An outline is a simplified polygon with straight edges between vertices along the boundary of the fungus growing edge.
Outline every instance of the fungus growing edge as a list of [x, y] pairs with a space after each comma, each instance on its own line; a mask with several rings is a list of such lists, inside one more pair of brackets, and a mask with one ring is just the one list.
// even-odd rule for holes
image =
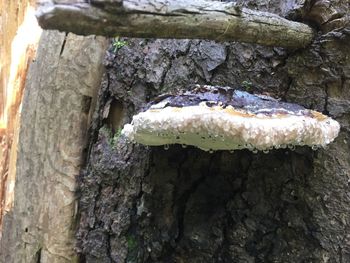
[[134, 116], [131, 123], [125, 125], [121, 134], [133, 142], [151, 146], [178, 144], [195, 146], [205, 151], [247, 149], [254, 151], [261, 150], [266, 151], [274, 149], [307, 145], [313, 148], [324, 147], [336, 138], [340, 129], [339, 123], [331, 118], [313, 110], [306, 109], [300, 105], [283, 102], [268, 96], [252, 94], [227, 87], [205, 86], [196, 85], [189, 90], [180, 92], [175, 95], [166, 94], [160, 96], [150, 103], [147, 110]]

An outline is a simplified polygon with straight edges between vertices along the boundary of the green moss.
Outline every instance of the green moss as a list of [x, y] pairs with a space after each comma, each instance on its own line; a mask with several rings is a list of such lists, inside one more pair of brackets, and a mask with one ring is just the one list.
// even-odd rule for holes
[[246, 89], [246, 91], [249, 91], [252, 87], [252, 82], [245, 80], [242, 82], [242, 87]]
[[137, 246], [137, 242], [134, 236], [133, 235], [129, 235], [127, 238], [127, 240], [128, 250], [130, 251], [134, 250]]
[[115, 53], [121, 48], [129, 44], [128, 43], [128, 42], [123, 40], [122, 39], [121, 41], [119, 37], [115, 37], [113, 40], [112, 44], [113, 48], [113, 52]]
[[99, 133], [103, 135], [103, 136], [107, 138], [108, 142], [109, 143], [111, 147], [115, 147], [121, 135], [122, 128], [118, 128], [117, 132], [113, 134], [112, 130], [105, 125], [101, 129], [100, 127]]
[[136, 235], [130, 234], [126, 236], [127, 243], [128, 253], [126, 261], [128, 263], [132, 263], [139, 262], [138, 258], [139, 256], [138, 242], [135, 236]]
[[112, 138], [111, 142], [112, 146], [115, 146], [117, 144], [118, 140], [121, 135], [121, 133], [122, 129], [120, 128], [119, 127], [117, 131]]

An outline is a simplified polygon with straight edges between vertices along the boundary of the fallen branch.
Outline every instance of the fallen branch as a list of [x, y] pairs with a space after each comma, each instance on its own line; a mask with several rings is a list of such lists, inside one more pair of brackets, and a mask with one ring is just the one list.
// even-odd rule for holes
[[238, 41], [271, 46], [278, 46], [290, 48], [297, 48], [304, 47], [311, 42], [314, 34], [312, 28], [304, 24], [288, 20], [272, 13], [256, 11], [240, 7], [235, 4], [216, 1], [198, 0], [194, 1], [178, 0], [93, 0], [88, 2], [77, 0], [69, 3], [53, 3], [49, 1], [40, 4], [37, 14], [39, 24], [45, 29], [57, 29], [63, 31], [68, 31], [82, 35], [90, 35], [119, 36], [149, 38], [173, 38], [182, 39], [187, 38], [208, 39], [224, 41]]

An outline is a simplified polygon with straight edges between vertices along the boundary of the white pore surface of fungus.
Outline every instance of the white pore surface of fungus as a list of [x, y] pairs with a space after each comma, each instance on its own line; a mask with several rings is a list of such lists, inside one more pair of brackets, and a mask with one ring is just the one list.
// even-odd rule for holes
[[312, 116], [308, 116], [288, 114], [277, 114], [269, 116], [262, 114], [251, 114], [237, 110], [230, 106], [223, 108], [220, 106], [209, 107], [203, 102], [196, 106], [176, 107], [166, 107], [162, 109], [150, 109], [134, 116], [131, 124], [125, 125], [121, 133], [131, 141], [150, 146], [175, 144], [193, 145], [203, 150], [233, 150], [246, 148], [253, 151], [260, 150], [269, 150], [273, 148], [281, 148], [308, 145], [314, 148], [323, 147], [331, 142], [337, 137], [340, 127], [338, 122], [315, 111], [311, 111]]

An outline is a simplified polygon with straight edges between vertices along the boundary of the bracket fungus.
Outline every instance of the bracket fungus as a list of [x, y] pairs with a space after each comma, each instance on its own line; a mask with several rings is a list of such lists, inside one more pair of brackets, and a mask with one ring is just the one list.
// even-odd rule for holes
[[260, 95], [253, 95], [247, 92], [237, 90], [228, 87], [204, 86], [196, 85], [189, 90], [180, 92], [175, 95], [166, 94], [158, 97], [150, 103], [147, 110], [134, 116], [131, 123], [124, 126], [122, 132], [130, 141], [151, 146], [163, 145], [167, 148], [169, 144], [178, 144], [195, 146], [205, 151], [247, 149], [255, 152], [259, 150], [266, 151], [274, 149], [307, 145], [313, 148], [324, 147], [336, 138], [340, 129], [339, 123], [331, 118], [313, 110], [306, 109], [300, 105], [283, 102], [268, 96]]

